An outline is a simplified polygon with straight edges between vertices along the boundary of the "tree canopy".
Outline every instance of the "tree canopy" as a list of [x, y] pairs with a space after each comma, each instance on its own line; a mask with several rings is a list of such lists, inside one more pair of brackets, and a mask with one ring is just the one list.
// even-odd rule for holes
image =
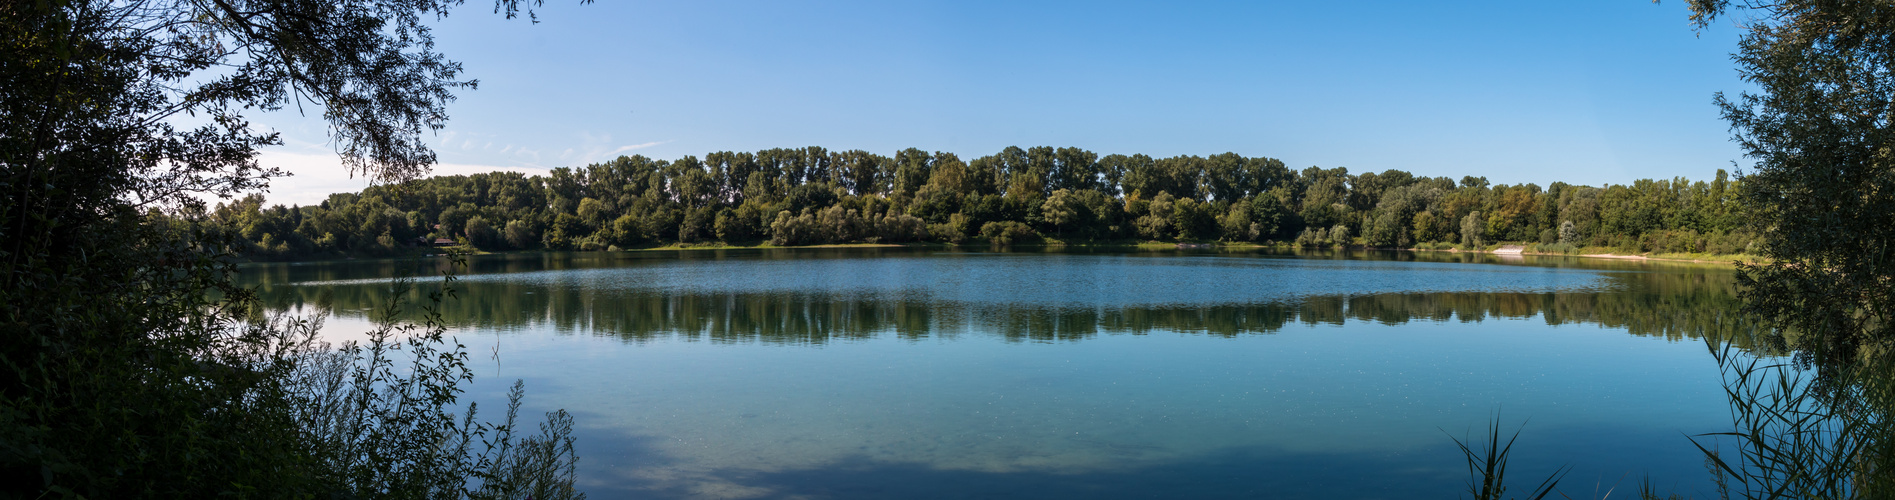
[[[0, 276], [0, 496], [12, 498], [280, 497], [357, 496], [496, 497], [568, 495], [569, 453], [558, 437], [571, 421], [553, 415], [546, 440], [516, 439], [511, 422], [491, 427], [450, 409], [467, 372], [458, 346], [444, 345], [438, 325], [397, 325], [392, 314], [374, 343], [332, 350], [314, 342], [314, 323], [258, 316], [248, 291], [230, 284], [232, 240], [202, 226], [166, 224], [205, 210], [193, 193], [227, 197], [264, 186], [278, 172], [256, 164], [257, 148], [280, 143], [277, 135], [251, 128], [244, 113], [305, 106], [321, 111], [344, 163], [355, 173], [390, 183], [419, 177], [435, 159], [419, 138], [445, 121], [445, 104], [474, 81], [460, 79], [459, 66], [435, 51], [426, 21], [461, 3], [457, 0], [45, 0], [0, 4]], [[508, 469], [529, 462], [543, 466], [548, 480], [522, 479]], [[494, 8], [510, 17], [535, 4], [499, 0]], [[414, 364], [396, 370], [391, 348], [413, 357]]]
[[1824, 358], [1851, 359], [1867, 347], [1871, 353], [1887, 353], [1895, 343], [1895, 198], [1895, 16], [1895, 8], [1885, 2], [1800, 0], [1733, 4], [1723, 0], [1693, 0], [1693, 18], [1701, 27], [1741, 7], [1745, 34], [1734, 57], [1741, 76], [1758, 89], [1734, 97], [1718, 95], [1717, 102], [1746, 155], [1756, 161], [1754, 170], [1744, 177], [1743, 199], [1756, 208], [1750, 222], [1765, 239], [1760, 251], [1774, 262], [1744, 268], [1750, 308], [1786, 329], [1807, 334], [1806, 353]]
[[1343, 168], [1289, 169], [1278, 159], [1227, 154], [1154, 158], [1143, 155], [1101, 155], [1078, 148], [1010, 148], [965, 162], [952, 153], [905, 149], [892, 156], [808, 147], [686, 156], [669, 162], [635, 155], [581, 167], [552, 169], [546, 176], [500, 173], [430, 178], [335, 195], [313, 206], [266, 206], [258, 195], [215, 207], [206, 220], [241, 233], [253, 258], [286, 259], [398, 254], [408, 247], [445, 238], [492, 250], [599, 250], [700, 242], [796, 244], [931, 241], [951, 243], [1024, 242], [1046, 237], [1067, 241], [1173, 241], [1286, 242], [1308, 245], [1362, 245], [1385, 248], [1511, 241], [1640, 252], [1742, 253], [1755, 241], [1743, 227], [1737, 182], [1720, 170], [1711, 181], [1641, 180], [1623, 186], [1492, 185], [1483, 178], [1428, 178], [1397, 170], [1354, 174]]

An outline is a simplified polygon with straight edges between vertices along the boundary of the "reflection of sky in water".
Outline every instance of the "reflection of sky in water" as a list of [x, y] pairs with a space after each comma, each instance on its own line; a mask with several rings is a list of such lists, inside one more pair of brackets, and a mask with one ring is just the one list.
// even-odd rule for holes
[[[1590, 325], [1552, 326], [1537, 318], [1460, 322], [1290, 324], [1274, 334], [1225, 337], [1164, 331], [1096, 336], [1080, 342], [1011, 342], [993, 335], [939, 335], [917, 340], [886, 334], [820, 344], [728, 343], [681, 335], [628, 344], [608, 335], [575, 335], [544, 322], [506, 330], [476, 327], [458, 333], [473, 355], [478, 377], [468, 396], [493, 404], [515, 377], [528, 380], [527, 415], [554, 408], [571, 409], [580, 421], [581, 478], [594, 498], [1448, 498], [1463, 486], [1465, 468], [1449, 437], [1484, 425], [1497, 408], [1510, 429], [1530, 417], [1511, 468], [1524, 480], [1570, 462], [1572, 485], [1651, 474], [1658, 487], [1699, 495], [1705, 482], [1699, 454], [1681, 435], [1715, 431], [1725, 416], [1714, 367], [1701, 345], [1626, 334]], [[582, 290], [595, 298], [650, 292], [692, 295], [827, 295], [965, 303], [979, 308], [1168, 307], [1284, 301], [1301, 297], [1433, 292], [1622, 293], [1641, 275], [1591, 270], [1417, 262], [1071, 255], [960, 255], [954, 256], [797, 260], [639, 261], [623, 267], [469, 275], [468, 282], [520, 284], [516, 290]], [[484, 359], [497, 345], [500, 364]]]
[[[1613, 287], [1606, 272], [1589, 270], [1445, 263], [1197, 257], [1056, 255], [958, 255], [944, 257], [798, 260], [679, 261], [634, 267], [469, 275], [461, 278], [470, 282], [496, 282], [557, 288], [578, 287], [597, 292], [648, 291], [712, 294], [735, 293], [774, 293], [872, 295], [964, 303], [1036, 307], [1105, 307], [1263, 303], [1313, 296], [1438, 292], [1495, 292], [1534, 293], [1603, 291]], [[307, 283], [311, 285], [361, 283], [353, 280]]]
[[[543, 333], [474, 335], [469, 345], [500, 344], [505, 367], [474, 393], [496, 399], [504, 381], [524, 376], [533, 392], [532, 406], [571, 408], [580, 416], [586, 479], [600, 496], [774, 498], [806, 494], [810, 498], [966, 497], [977, 491], [992, 497], [1220, 497], [1267, 487], [1291, 498], [1448, 498], [1464, 476], [1448, 435], [1483, 425], [1496, 408], [1511, 427], [1531, 417], [1513, 467], [1530, 475], [1571, 462], [1585, 481], [1648, 473], [1663, 484], [1701, 485], [1700, 455], [1680, 435], [1715, 430], [1723, 414], [1715, 369], [1701, 347], [1579, 326], [1556, 327], [1517, 318], [1472, 324], [1423, 322], [1400, 325], [1293, 326], [1277, 334], [1225, 338], [1185, 334], [1111, 335], [1073, 343], [1008, 343], [989, 337], [914, 342], [886, 336], [816, 348], [681, 341], [626, 344], [603, 337]], [[1117, 484], [1118, 491], [1090, 491], [1090, 484]]]

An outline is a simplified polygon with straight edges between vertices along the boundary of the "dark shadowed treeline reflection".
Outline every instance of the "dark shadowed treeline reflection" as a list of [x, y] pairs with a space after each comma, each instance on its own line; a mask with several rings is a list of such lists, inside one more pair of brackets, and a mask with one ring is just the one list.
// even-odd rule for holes
[[[583, 280], [472, 279], [484, 275], [674, 265], [681, 261], [926, 257], [922, 253], [897, 249], [840, 249], [792, 252], [681, 252], [674, 254], [542, 254], [473, 258], [458, 287], [460, 297], [445, 304], [442, 313], [451, 325], [502, 330], [532, 328], [621, 338], [633, 342], [664, 340], [814, 344], [891, 335], [909, 339], [948, 338], [970, 335], [996, 335], [1012, 341], [1081, 341], [1095, 336], [1175, 331], [1223, 336], [1269, 334], [1293, 325], [1339, 325], [1356, 320], [1392, 325], [1414, 322], [1477, 322], [1490, 318], [1540, 318], [1550, 325], [1588, 324], [1677, 341], [1715, 335], [1749, 348], [1752, 334], [1735, 319], [1734, 275], [1726, 268], [1591, 261], [1582, 265], [1601, 270], [1607, 287], [1537, 293], [1475, 291], [1296, 296], [1255, 303], [1231, 303], [1079, 306], [1006, 301], [941, 300], [924, 289], [808, 289], [733, 291], [597, 286]], [[269, 307], [314, 310], [355, 317], [390, 298], [386, 277], [408, 272], [433, 275], [443, 267], [438, 262], [380, 261], [254, 267], [251, 276]], [[1545, 268], [1574, 268], [1583, 264], [1569, 259], [1499, 261], [1488, 255], [1355, 253], [1301, 256], [1342, 260], [1449, 262], [1471, 261]], [[1209, 254], [1234, 258], [1283, 257], [1252, 254]]]

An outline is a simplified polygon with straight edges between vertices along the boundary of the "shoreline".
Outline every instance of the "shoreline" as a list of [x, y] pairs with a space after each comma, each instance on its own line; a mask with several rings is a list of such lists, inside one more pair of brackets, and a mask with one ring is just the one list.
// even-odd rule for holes
[[[1731, 255], [1726, 258], [1717, 258], [1709, 259], [1666, 257], [1643, 254], [1629, 255], [1606, 253], [1580, 254], [1569, 254], [1524, 251], [1505, 255], [1526, 255], [1556, 257], [1566, 257], [1617, 260], [1669, 262], [1686, 263], [1716, 264], [1734, 267], [1737, 262], [1749, 259], [1759, 259], [1755, 256], [1741, 255]], [[1495, 255], [1503, 255], [1495, 251], [1489, 250], [1470, 250], [1450, 249], [1444, 250], [1422, 249], [1383, 249], [1418, 252], [1461, 253], [1473, 253]]]
[[[1710, 258], [1685, 258], [1637, 254], [1631, 255], [1607, 253], [1569, 254], [1525, 251], [1503, 253], [1493, 250], [1398, 248], [1381, 248], [1362, 246], [1346, 247], [1325, 247], [1320, 250], [1368, 250], [1441, 253], [1533, 256], [1680, 263], [1689, 263], [1734, 266], [1739, 262], [1758, 260], [1757, 256], [1739, 255]], [[1298, 249], [1291, 245], [1263, 243], [1171, 242], [1136, 241], [1070, 243], [1056, 241], [1009, 245], [1016, 248], [1120, 248], [1144, 250], [1222, 250]], [[838, 243], [832, 244], [790, 246], [709, 244], [695, 245], [671, 245], [655, 247], [623, 249], [616, 252], [597, 251], [603, 253], [671, 252], [675, 251], [805, 249], [866, 248], [979, 248], [983, 245], [940, 243]], [[445, 257], [446, 252], [403, 256], [341, 256], [329, 258], [292, 260], [247, 260], [240, 264], [293, 263], [309, 263], [360, 260], [400, 259], [414, 257]], [[475, 249], [461, 249], [464, 256], [551, 253], [546, 250], [521, 250], [492, 252]], [[455, 247], [443, 247], [438, 250], [453, 250]]]

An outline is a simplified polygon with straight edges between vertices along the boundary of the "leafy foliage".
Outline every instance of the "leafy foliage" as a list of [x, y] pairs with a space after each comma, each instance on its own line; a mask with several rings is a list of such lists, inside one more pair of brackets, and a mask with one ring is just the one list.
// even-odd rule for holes
[[1740, 75], [1758, 89], [1732, 99], [1720, 94], [1716, 100], [1743, 150], [1757, 165], [1739, 189], [1749, 223], [1762, 238], [1758, 252], [1771, 259], [1739, 268], [1745, 310], [1758, 320], [1769, 342], [1795, 354], [1794, 364], [1743, 358], [1712, 346], [1725, 375], [1725, 386], [1732, 408], [1733, 430], [1712, 435], [1735, 443], [1735, 454], [1703, 448], [1725, 482], [1736, 480], [1736, 493], [1746, 498], [1887, 498], [1894, 494], [1895, 451], [1890, 449], [1895, 428], [1891, 347], [1895, 347], [1895, 245], [1895, 155], [1895, 11], [1886, 1], [1794, 0], [1731, 3], [1725, 0], [1691, 0], [1692, 20], [1702, 27], [1735, 9], [1749, 10], [1736, 60]]
[[[1760, 252], [1775, 262], [1744, 268], [1753, 310], [1785, 329], [1811, 334], [1804, 348], [1813, 355], [1847, 360], [1864, 348], [1887, 353], [1895, 339], [1895, 233], [1890, 221], [1895, 221], [1895, 135], [1895, 58], [1895, 10], [1879, 2], [1783, 1], [1750, 5], [1761, 16], [1751, 19], [1736, 58], [1742, 78], [1757, 85], [1758, 92], [1717, 100], [1746, 154], [1756, 160], [1756, 171], [1744, 177], [1743, 197], [1754, 207], [1753, 223], [1765, 237]], [[1725, 11], [1726, 2], [1700, 1], [1692, 3], [1697, 22], [1707, 23]]]
[[[325, 351], [312, 343], [315, 323], [254, 318], [251, 292], [230, 284], [234, 252], [256, 241], [279, 247], [289, 234], [244, 235], [207, 223], [194, 193], [225, 197], [262, 187], [276, 172], [255, 163], [256, 148], [279, 143], [274, 134], [253, 131], [242, 113], [310, 103], [321, 107], [339, 151], [355, 173], [390, 182], [419, 177], [434, 157], [419, 141], [421, 131], [441, 126], [452, 90], [473, 86], [458, 79], [458, 66], [434, 52], [424, 19], [460, 2], [423, 0], [264, 1], [48, 0], [0, 6], [0, 209], [0, 454], [0, 496], [25, 498], [402, 497], [517, 497], [509, 484], [569, 485], [571, 454], [545, 453], [546, 444], [564, 442], [564, 416], [555, 414], [542, 437], [516, 440], [509, 424], [475, 425], [470, 410], [456, 424], [444, 410], [458, 392], [463, 353], [442, 343], [438, 322], [409, 326], [401, 345], [391, 335], [362, 348]], [[365, 213], [355, 229], [377, 245], [392, 247], [406, 215], [385, 209]], [[552, 481], [512, 479], [519, 463], [551, 471]], [[387, 350], [398, 344], [414, 358], [403, 370], [392, 370]], [[501, 0], [495, 7], [512, 15], [523, 7], [515, 0]], [[316, 244], [338, 244], [336, 235], [322, 234]]]
[[[1012, 148], [965, 163], [952, 154], [904, 150], [892, 158], [861, 151], [834, 152], [812, 147], [743, 153], [719, 152], [667, 162], [634, 155], [584, 167], [554, 169], [547, 177], [497, 173], [432, 178], [334, 195], [314, 207], [265, 206], [260, 197], [240, 199], [209, 212], [211, 222], [240, 232], [249, 243], [243, 254], [256, 259], [294, 259], [357, 255], [399, 255], [438, 239], [464, 240], [487, 250], [628, 248], [716, 240], [738, 244], [766, 241], [778, 245], [919, 241], [964, 242], [988, 223], [1012, 222], [1035, 234], [1071, 241], [1159, 240], [1290, 241], [1306, 230], [1351, 236], [1326, 243], [1401, 248], [1433, 243], [1535, 242], [1563, 234], [1575, 246], [1611, 247], [1625, 252], [1741, 253], [1755, 240], [1743, 229], [1736, 183], [1720, 172], [1715, 181], [1647, 180], [1601, 188], [1566, 185], [1490, 185], [1483, 179], [1420, 178], [1399, 170], [1353, 175], [1342, 169], [1287, 170], [1276, 160], [1227, 154], [1156, 159], [1095, 154], [1074, 148]], [[884, 231], [884, 221], [921, 220], [921, 230]], [[875, 229], [849, 229], [856, 218]]]

